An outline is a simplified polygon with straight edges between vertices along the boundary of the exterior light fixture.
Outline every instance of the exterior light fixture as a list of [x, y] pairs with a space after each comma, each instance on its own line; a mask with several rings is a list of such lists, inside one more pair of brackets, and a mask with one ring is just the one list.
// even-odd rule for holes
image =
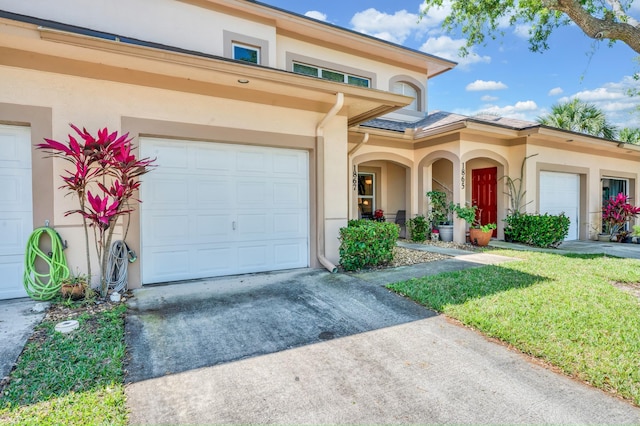
[[238, 79], [238, 81], [237, 79], [238, 83], [243, 84], [248, 84], [249, 82], [249, 80], [247, 79]]

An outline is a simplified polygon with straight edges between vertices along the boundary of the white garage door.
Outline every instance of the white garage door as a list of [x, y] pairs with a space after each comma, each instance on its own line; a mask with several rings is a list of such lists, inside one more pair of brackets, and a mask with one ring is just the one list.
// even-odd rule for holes
[[141, 189], [141, 258], [142, 278], [143, 284], [302, 267], [309, 265], [308, 187], [308, 153], [304, 151], [228, 144], [141, 138], [141, 152], [144, 157], [156, 158], [158, 167], [144, 177]]
[[30, 234], [33, 229], [31, 159], [31, 142], [30, 129], [26, 127], [0, 125], [0, 191], [0, 299], [7, 299], [27, 296], [23, 284], [23, 270], [25, 247]]
[[558, 214], [564, 212], [566, 216], [570, 218], [570, 226], [568, 235], [564, 240], [575, 240], [579, 239], [579, 232], [580, 180], [579, 175], [570, 173], [550, 172], [540, 172], [540, 213]]

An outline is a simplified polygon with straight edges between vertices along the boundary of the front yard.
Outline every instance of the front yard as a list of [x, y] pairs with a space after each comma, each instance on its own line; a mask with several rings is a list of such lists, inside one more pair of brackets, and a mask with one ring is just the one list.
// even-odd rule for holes
[[[69, 318], [63, 305], [52, 308], [43, 322], [32, 335], [0, 396], [0, 424], [65, 425], [97, 424], [124, 425], [127, 421], [123, 381], [124, 377], [123, 366], [125, 352], [124, 337], [124, 305], [113, 307], [102, 305], [95, 308], [85, 307], [81, 309], [81, 315], [73, 317], [81, 323], [77, 330], [67, 335], [54, 331], [55, 324]], [[65, 312], [64, 317], [56, 316], [58, 312]]]
[[495, 266], [489, 266], [397, 283], [389, 286], [393, 290], [437, 311], [445, 314], [492, 337], [499, 339], [525, 353], [535, 356], [560, 369], [567, 374], [640, 405], [640, 302], [637, 296], [625, 290], [640, 287], [640, 261], [591, 255], [564, 255], [500, 250], [492, 253], [523, 259]]
[[[572, 376], [640, 405], [640, 301], [635, 291], [640, 290], [640, 261], [590, 255], [574, 256], [495, 249], [493, 253], [520, 259], [495, 266], [487, 266], [397, 283], [389, 286], [394, 290], [526, 353], [539, 358]], [[80, 329], [70, 334], [55, 333], [53, 326], [63, 318], [51, 318], [51, 312], [29, 341], [0, 397], [0, 424], [127, 424], [124, 388], [124, 305], [79, 315]]]

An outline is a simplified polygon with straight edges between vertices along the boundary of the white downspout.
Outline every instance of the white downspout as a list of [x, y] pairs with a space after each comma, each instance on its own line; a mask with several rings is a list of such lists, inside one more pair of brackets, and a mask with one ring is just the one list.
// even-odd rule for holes
[[341, 110], [344, 104], [344, 94], [340, 92], [336, 94], [336, 101], [332, 108], [330, 109], [318, 124], [316, 128], [316, 181], [316, 233], [317, 255], [318, 260], [326, 269], [332, 273], [337, 272], [337, 267], [325, 257], [324, 218], [324, 125]]

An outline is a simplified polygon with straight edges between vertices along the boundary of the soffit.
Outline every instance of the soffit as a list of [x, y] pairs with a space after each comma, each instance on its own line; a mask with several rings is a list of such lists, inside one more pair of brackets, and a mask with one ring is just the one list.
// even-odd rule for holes
[[[12, 66], [154, 87], [305, 110], [323, 113], [329, 110], [335, 101], [335, 93], [342, 92], [345, 96], [345, 105], [340, 114], [348, 115], [349, 125], [354, 125], [405, 106], [412, 102], [411, 98], [387, 92], [348, 85], [224, 59], [214, 59], [148, 47], [128, 44], [60, 31], [41, 28], [33, 25], [0, 18], [0, 64]], [[237, 80], [249, 80], [245, 85]]]
[[314, 20], [283, 10], [251, 1], [243, 0], [179, 0], [184, 2], [229, 13], [235, 10], [235, 16], [243, 16], [264, 23], [272, 22], [279, 34], [285, 35], [337, 50], [424, 73], [430, 78], [454, 68], [457, 63], [375, 38], [326, 23]]

